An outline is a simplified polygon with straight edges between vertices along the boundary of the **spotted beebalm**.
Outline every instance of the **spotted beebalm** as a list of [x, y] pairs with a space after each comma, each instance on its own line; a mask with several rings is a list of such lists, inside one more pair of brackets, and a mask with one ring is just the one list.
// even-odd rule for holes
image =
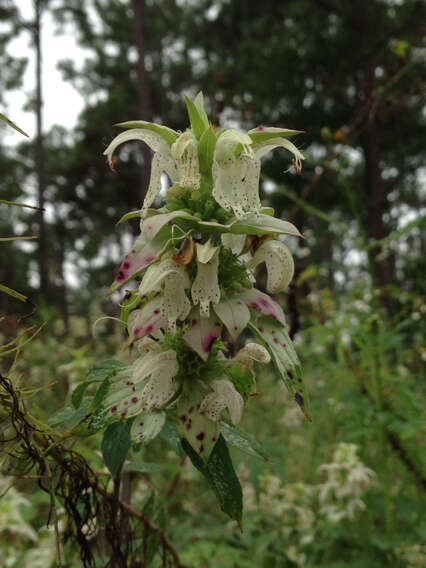
[[[193, 101], [186, 99], [191, 127], [182, 133], [158, 124], [136, 121], [119, 124], [126, 129], [113, 140], [104, 152], [111, 167], [116, 161], [114, 154], [125, 142], [142, 141], [153, 150], [150, 182], [142, 207], [124, 216], [122, 220], [140, 218], [140, 234], [124, 259], [109, 292], [114, 293], [125, 285], [130, 285], [122, 302], [122, 321], [127, 333], [133, 364], [120, 366], [108, 379], [98, 400], [97, 411], [107, 422], [129, 422], [132, 441], [142, 444], [150, 442], [165, 428], [175, 427], [184, 441], [206, 466], [228, 458], [224, 446], [227, 434], [230, 443], [236, 440], [229, 433], [241, 420], [245, 406], [251, 395], [260, 390], [255, 377], [258, 365], [272, 364], [305, 415], [310, 419], [309, 403], [302, 376], [301, 366], [289, 336], [282, 306], [268, 294], [286, 292], [294, 273], [294, 264], [290, 249], [283, 239], [302, 236], [293, 224], [274, 217], [272, 209], [262, 207], [259, 195], [259, 180], [262, 156], [277, 148], [285, 149], [299, 172], [304, 156], [288, 138], [299, 131], [262, 126], [245, 133], [235, 129], [216, 129], [208, 122], [201, 93]], [[160, 208], [151, 208], [157, 202], [166, 178], [168, 187], [164, 203]], [[266, 269], [265, 292], [255, 282], [262, 266]], [[220, 458], [215, 452], [220, 445]]]

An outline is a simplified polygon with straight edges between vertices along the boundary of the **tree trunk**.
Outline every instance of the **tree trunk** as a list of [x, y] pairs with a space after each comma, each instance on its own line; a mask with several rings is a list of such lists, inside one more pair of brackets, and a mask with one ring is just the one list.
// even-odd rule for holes
[[[364, 190], [367, 206], [367, 210], [365, 231], [369, 238], [380, 240], [387, 236], [389, 232], [384, 221], [384, 214], [387, 208], [387, 189], [382, 177], [381, 167], [380, 128], [376, 113], [370, 118], [362, 136], [361, 143], [364, 156]], [[373, 103], [376, 95], [375, 84], [376, 48], [373, 35], [374, 29], [373, 12], [374, 6], [367, 0], [358, 0], [357, 5], [357, 17], [359, 25], [361, 51], [363, 56], [363, 96], [366, 106], [370, 107]], [[393, 281], [393, 264], [392, 259], [384, 254], [382, 246], [378, 245], [369, 250], [370, 263], [375, 286], [380, 288], [385, 287]], [[386, 291], [382, 291], [381, 299], [384, 307], [391, 312], [391, 299]]]
[[42, 118], [42, 63], [41, 40], [41, 28], [42, 4], [41, 0], [34, 0], [35, 21], [34, 24], [34, 40], [36, 52], [36, 99], [35, 103], [36, 113], [36, 138], [35, 157], [38, 200], [38, 206], [40, 209], [37, 214], [38, 218], [38, 261], [40, 281], [40, 289], [41, 293], [44, 297], [48, 297], [49, 287], [49, 269], [46, 227], [44, 213], [46, 180]]
[[[145, 0], [133, 0], [133, 8], [135, 20], [135, 25], [136, 45], [138, 52], [137, 72], [139, 92], [139, 107], [140, 119], [148, 121], [152, 121], [152, 96], [148, 73], [145, 64], [146, 42], [146, 5]], [[145, 144], [142, 149], [142, 159], [143, 161], [140, 174], [140, 186], [141, 204], [147, 192], [150, 176], [152, 153]]]

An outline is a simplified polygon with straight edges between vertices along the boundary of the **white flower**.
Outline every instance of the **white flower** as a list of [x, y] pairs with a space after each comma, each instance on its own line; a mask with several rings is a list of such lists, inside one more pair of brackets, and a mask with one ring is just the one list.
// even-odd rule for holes
[[266, 348], [259, 344], [251, 342], [249, 342], [237, 353], [233, 360], [236, 362], [242, 363], [248, 369], [252, 368], [254, 361], [266, 364], [271, 361], [271, 357], [269, 353]]
[[116, 136], [104, 152], [108, 159], [109, 165], [113, 166], [113, 154], [117, 147], [126, 141], [137, 140], [145, 142], [154, 152], [151, 167], [151, 178], [141, 212], [143, 217], [161, 190], [161, 177], [164, 171], [174, 181], [183, 187], [198, 189], [201, 179], [199, 170], [197, 141], [191, 131], [187, 131], [180, 135], [171, 129], [143, 121], [123, 123], [120, 125], [131, 129]]
[[200, 313], [202, 317], [208, 317], [210, 313], [210, 303], [218, 304], [220, 297], [220, 290], [218, 282], [219, 247], [213, 246], [210, 240], [204, 244], [197, 243], [196, 247], [197, 251], [197, 275], [192, 285], [191, 292], [192, 299], [195, 305], [200, 304]]
[[285, 244], [277, 240], [266, 240], [258, 249], [251, 260], [249, 261], [248, 266], [253, 269], [263, 262], [265, 262], [268, 275], [267, 278], [267, 290], [272, 293], [277, 293], [286, 289], [293, 277], [294, 273], [294, 262], [290, 251]]
[[178, 387], [173, 380], [179, 370], [175, 351], [171, 350], [158, 352], [154, 350], [146, 352], [142, 357], [137, 359], [133, 365], [118, 371], [113, 380], [104, 404], [104, 409], [111, 414], [119, 416], [123, 419], [132, 417], [144, 412], [163, 409], [177, 393]]
[[184, 338], [187, 344], [205, 361], [207, 360], [214, 342], [221, 334], [222, 326], [217, 318], [212, 313], [209, 318], [201, 317], [197, 309], [194, 309], [189, 316], [190, 328], [184, 333]]
[[213, 160], [212, 172], [214, 181], [213, 196], [220, 205], [228, 210], [232, 210], [237, 217], [242, 217], [245, 213], [252, 212], [259, 213], [261, 209], [259, 192], [260, 159], [268, 152], [278, 147], [283, 147], [293, 153], [295, 160], [295, 167], [299, 171], [301, 167], [301, 161], [304, 157], [294, 144], [282, 137], [297, 133], [286, 129], [266, 128], [260, 127], [245, 134], [233, 129], [227, 130], [220, 134], [216, 144]]
[[200, 405], [199, 412], [206, 415], [211, 420], [216, 422], [220, 420], [222, 411], [228, 409], [231, 419], [234, 424], [238, 424], [241, 419], [244, 405], [244, 401], [242, 397], [229, 380], [225, 379], [220, 379], [212, 382], [211, 387], [212, 391], [203, 399]]
[[149, 267], [146, 272], [139, 288], [139, 292], [142, 296], [146, 294], [159, 291], [163, 281], [164, 283], [162, 299], [159, 309], [162, 316], [166, 319], [168, 330], [174, 332], [176, 329], [176, 319], [185, 319], [189, 312], [191, 307], [190, 301], [184, 291], [190, 287], [190, 281], [185, 267], [176, 262], [170, 256], [165, 256], [160, 262]]

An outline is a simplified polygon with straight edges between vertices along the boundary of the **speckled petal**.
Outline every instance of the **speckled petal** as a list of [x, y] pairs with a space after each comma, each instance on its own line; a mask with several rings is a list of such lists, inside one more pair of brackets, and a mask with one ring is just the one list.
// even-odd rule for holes
[[220, 290], [218, 282], [219, 248], [215, 247], [206, 248], [207, 242], [205, 246], [197, 244], [197, 274], [191, 289], [191, 295], [194, 305], [200, 304], [200, 313], [202, 317], [209, 317], [210, 311], [210, 303], [218, 303], [220, 299]]
[[117, 276], [110, 288], [108, 293], [110, 294], [116, 291], [131, 280], [136, 277], [146, 268], [155, 261], [166, 246], [168, 239], [160, 239], [149, 242], [143, 236], [139, 236], [136, 240], [129, 254], [124, 259], [121, 265]]
[[200, 188], [200, 182], [201, 178], [199, 166], [198, 147], [197, 141], [191, 130], [188, 130], [181, 135], [172, 146], [171, 151], [173, 157], [177, 160], [178, 166], [179, 185], [182, 187], [189, 188], [196, 190]]
[[265, 315], [269, 315], [284, 325], [285, 323], [285, 318], [284, 313], [280, 305], [268, 295], [260, 291], [255, 288], [251, 288], [241, 293], [240, 298], [250, 306]]
[[190, 326], [188, 330], [184, 335], [185, 342], [204, 360], [207, 360], [211, 350], [213, 343], [221, 334], [222, 327], [218, 319], [213, 314], [208, 318], [200, 317], [198, 310], [193, 310], [189, 317]]
[[271, 357], [267, 349], [261, 345], [256, 343], [250, 342], [245, 345], [237, 354], [234, 358], [234, 361], [242, 363], [246, 368], [252, 368], [252, 361], [254, 361], [267, 364], [271, 361]]
[[217, 304], [213, 308], [217, 315], [226, 327], [228, 330], [233, 340], [236, 341], [238, 337], [246, 327], [250, 319], [250, 312], [244, 302], [236, 297], [223, 300]]
[[294, 274], [294, 262], [290, 251], [284, 243], [276, 240], [268, 240], [261, 245], [251, 260], [248, 264], [249, 268], [254, 268], [265, 261], [268, 275], [267, 280], [267, 290], [272, 293], [277, 293], [285, 290], [288, 286]]
[[213, 196], [218, 203], [228, 211], [232, 210], [239, 219], [249, 212], [260, 212], [261, 206], [259, 195], [260, 160], [254, 159], [247, 155], [243, 154], [233, 158], [225, 167], [216, 162], [213, 163], [212, 173], [214, 181]]
[[227, 408], [229, 412], [231, 419], [234, 424], [238, 424], [241, 419], [244, 406], [244, 401], [242, 397], [238, 392], [230, 381], [226, 379], [221, 379], [211, 383], [212, 392], [208, 394], [202, 401], [199, 409], [200, 413], [204, 414], [210, 419], [214, 421], [220, 421], [221, 413]]
[[132, 441], [146, 444], [153, 440], [160, 432], [164, 425], [166, 418], [166, 414], [163, 412], [141, 412], [137, 416], [132, 425], [130, 433]]
[[262, 317], [259, 321], [257, 328], [254, 328], [264, 342], [271, 354], [274, 363], [283, 381], [308, 420], [312, 420], [310, 409], [309, 398], [307, 390], [303, 380], [301, 365], [286, 328], [271, 322]]
[[162, 312], [162, 306], [163, 302], [162, 298], [155, 298], [148, 302], [143, 308], [132, 311], [127, 322], [127, 327], [129, 334], [129, 341], [132, 343], [138, 339], [139, 339], [162, 327], [165, 328], [166, 322]]
[[182, 433], [192, 447], [202, 458], [207, 463], [212, 450], [220, 434], [220, 423], [211, 420], [206, 416], [199, 413], [200, 402], [208, 392], [208, 389], [204, 388], [197, 383], [192, 386], [190, 393], [180, 395], [177, 405], [177, 409], [180, 427]]

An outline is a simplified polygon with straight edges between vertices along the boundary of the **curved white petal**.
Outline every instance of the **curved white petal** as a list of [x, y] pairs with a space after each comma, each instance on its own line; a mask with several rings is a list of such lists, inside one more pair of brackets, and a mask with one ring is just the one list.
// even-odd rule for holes
[[141, 211], [141, 216], [145, 217], [148, 209], [162, 189], [161, 178], [163, 172], [166, 172], [173, 181], [177, 177], [176, 168], [173, 159], [169, 153], [162, 153], [159, 151], [154, 154], [151, 164], [151, 172], [149, 185], [143, 204]]
[[291, 142], [285, 138], [273, 138], [253, 145], [254, 152], [257, 159], [261, 159], [265, 155], [271, 151], [278, 147], [282, 147], [290, 151], [299, 162], [305, 159], [305, 157], [301, 151]]
[[251, 363], [249, 362], [252, 360], [262, 363], [268, 363], [271, 361], [271, 357], [269, 353], [266, 348], [261, 345], [256, 343], [250, 342], [245, 345], [237, 354], [234, 358], [234, 361], [243, 363], [245, 367], [246, 366], [250, 367]]
[[139, 309], [133, 310], [129, 316], [127, 323], [127, 327], [129, 334], [130, 342], [132, 343], [138, 339], [140, 339], [154, 331], [162, 327], [165, 327], [166, 322], [162, 310], [162, 298], [155, 298], [146, 304], [146, 305]]
[[254, 268], [263, 262], [265, 262], [268, 275], [267, 278], [267, 290], [272, 293], [277, 293], [286, 289], [292, 279], [294, 272], [294, 262], [290, 251], [284, 243], [276, 240], [266, 240], [259, 248], [248, 264], [249, 268]]
[[244, 401], [242, 397], [238, 392], [230, 381], [226, 379], [221, 379], [211, 383], [212, 392], [207, 395], [202, 401], [200, 405], [200, 413], [204, 413], [209, 419], [216, 422], [220, 420], [222, 411], [228, 409], [231, 419], [234, 424], [238, 424], [241, 419], [244, 405]]
[[224, 233], [221, 237], [222, 243], [225, 247], [231, 249], [232, 253], [237, 256], [240, 255], [244, 248], [247, 236], [246, 234], [238, 234]]
[[216, 161], [213, 162], [212, 172], [214, 183], [213, 192], [213, 196], [220, 205], [227, 210], [232, 210], [238, 218], [249, 212], [260, 212], [261, 206], [259, 195], [260, 160], [254, 159], [247, 155], [243, 154], [235, 157], [225, 165], [221, 165]]
[[144, 142], [155, 152], [159, 152], [165, 155], [170, 154], [170, 146], [160, 134], [144, 129], [131, 129], [117, 135], [111, 142], [102, 154], [106, 155], [110, 166], [113, 164], [112, 156], [117, 147], [126, 142], [134, 140], [138, 140]]
[[162, 313], [167, 320], [167, 329], [173, 333], [176, 331], [176, 323], [177, 319], [184, 320], [187, 316], [191, 308], [191, 304], [186, 294], [185, 289], [189, 287], [189, 283], [188, 276], [183, 266], [181, 266], [181, 271], [170, 274], [164, 278], [164, 287], [162, 308]]
[[158, 342], [148, 337], [144, 337], [144, 338], [137, 342], [136, 346], [140, 355], [142, 356], [152, 351], [156, 352], [160, 352], [161, 351], [161, 347]]
[[252, 141], [249, 135], [234, 129], [228, 129], [220, 135], [216, 143], [214, 155], [214, 160], [222, 165], [234, 160], [236, 150], [241, 146], [245, 149], [246, 153], [250, 153], [249, 147], [252, 145]]
[[208, 317], [210, 313], [210, 303], [218, 303], [220, 299], [220, 290], [218, 282], [219, 248], [211, 245], [210, 241], [203, 245], [197, 243], [197, 274], [191, 289], [191, 295], [194, 305], [200, 304], [200, 314], [204, 317]]
[[179, 185], [182, 187], [191, 188], [196, 190], [199, 189], [201, 177], [200, 173], [198, 151], [198, 146], [196, 138], [191, 130], [188, 130], [180, 135], [178, 139], [174, 143], [171, 148], [172, 156], [177, 160], [178, 166], [178, 175]]
[[155, 292], [159, 290], [159, 286], [164, 279], [169, 275], [176, 274], [182, 279], [182, 284], [185, 288], [189, 288], [189, 278], [184, 267], [175, 262], [171, 257], [165, 257], [159, 262], [149, 267], [143, 278], [139, 290], [139, 292], [142, 296], [151, 292]]

